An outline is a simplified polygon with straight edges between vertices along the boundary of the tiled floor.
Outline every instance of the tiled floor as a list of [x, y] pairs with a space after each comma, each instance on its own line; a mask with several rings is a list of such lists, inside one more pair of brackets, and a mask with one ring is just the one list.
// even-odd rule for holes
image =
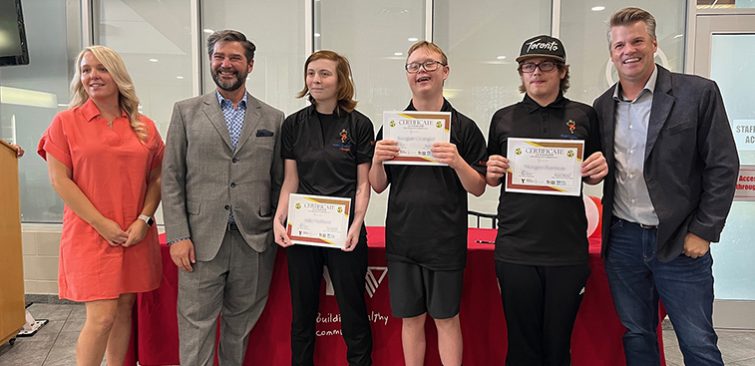
[[[28, 308], [36, 318], [44, 318], [49, 319], [49, 323], [42, 328], [35, 336], [26, 338], [18, 338], [15, 345], [11, 346], [7, 343], [0, 346], [0, 366], [62, 366], [75, 365], [75, 344], [85, 317], [85, 310], [83, 305], [73, 304], [41, 304], [35, 303]], [[725, 363], [729, 366], [755, 366], [755, 331], [718, 330], [719, 346], [722, 352]], [[678, 348], [677, 341], [670, 326], [664, 326], [664, 342], [668, 366], [684, 366], [683, 360]]]

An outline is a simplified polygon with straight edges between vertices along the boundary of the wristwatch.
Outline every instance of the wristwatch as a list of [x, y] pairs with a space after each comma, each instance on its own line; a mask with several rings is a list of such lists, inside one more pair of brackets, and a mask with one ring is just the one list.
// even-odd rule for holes
[[154, 220], [152, 217], [142, 214], [140, 214], [137, 218], [145, 222], [148, 226], [152, 226], [154, 224]]

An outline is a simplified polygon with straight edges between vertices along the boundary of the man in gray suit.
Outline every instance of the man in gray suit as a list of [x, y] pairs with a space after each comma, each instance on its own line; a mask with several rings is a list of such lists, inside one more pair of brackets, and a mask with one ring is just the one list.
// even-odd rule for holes
[[272, 219], [282, 177], [282, 162], [280, 158], [280, 128], [284, 114], [251, 96], [245, 89], [246, 78], [253, 68], [255, 46], [240, 32], [228, 30], [213, 33], [207, 40], [212, 76], [218, 88], [211, 93], [176, 103], [168, 133], [163, 166], [162, 185], [163, 209], [171, 258], [179, 268], [178, 311], [181, 365], [207, 365], [212, 362], [217, 315], [222, 314], [219, 353], [220, 365], [241, 365], [244, 359], [249, 333], [265, 306], [276, 253], [272, 230]]
[[673, 73], [654, 63], [654, 54], [657, 48], [654, 17], [643, 9], [627, 8], [615, 13], [610, 22], [609, 45], [611, 58], [619, 76], [619, 82], [596, 100], [594, 106], [601, 122], [602, 143], [610, 174], [604, 179], [603, 214], [603, 251], [609, 283], [618, 314], [627, 331], [623, 338], [627, 365], [659, 365], [659, 349], [655, 332], [658, 322], [658, 302], [660, 297], [673, 324], [686, 365], [723, 365], [712, 323], [713, 283], [710, 243], [718, 241], [732, 203], [739, 167], [737, 151], [719, 89], [713, 81], [696, 76]]

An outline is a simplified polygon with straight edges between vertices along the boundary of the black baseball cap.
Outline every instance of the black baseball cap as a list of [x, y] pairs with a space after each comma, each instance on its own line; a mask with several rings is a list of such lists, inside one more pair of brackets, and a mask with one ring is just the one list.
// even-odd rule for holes
[[565, 48], [559, 39], [545, 35], [540, 35], [526, 40], [521, 47], [520, 56], [516, 58], [516, 62], [520, 62], [526, 59], [536, 57], [541, 57], [552, 58], [565, 64]]

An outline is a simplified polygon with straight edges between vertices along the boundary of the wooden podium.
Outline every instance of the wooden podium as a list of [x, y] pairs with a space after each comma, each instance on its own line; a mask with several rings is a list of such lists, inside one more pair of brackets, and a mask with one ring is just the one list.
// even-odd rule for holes
[[16, 151], [9, 145], [0, 139], [0, 344], [13, 339], [25, 323], [25, 307], [21, 229], [18, 177], [18, 164]]

